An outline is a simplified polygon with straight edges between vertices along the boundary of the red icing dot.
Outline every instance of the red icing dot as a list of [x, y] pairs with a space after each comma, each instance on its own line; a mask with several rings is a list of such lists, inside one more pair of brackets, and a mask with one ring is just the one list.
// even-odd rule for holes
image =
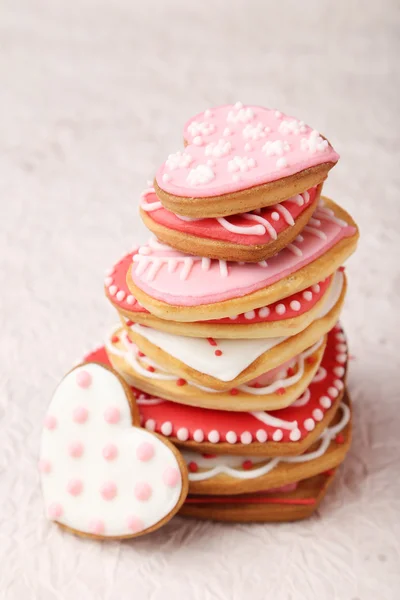
[[306, 361], [309, 364], [314, 364], [316, 362], [316, 358], [313, 356], [311, 356], [307, 358]]
[[85, 423], [88, 417], [88, 411], [85, 407], [82, 406], [76, 407], [73, 412], [73, 418], [74, 422], [82, 424], [83, 423]]
[[111, 342], [114, 344], [118, 342], [119, 342], [119, 337], [117, 335], [113, 335], [111, 339]]
[[134, 323], [134, 322], [130, 320], [129, 319], [126, 323], [127, 326], [130, 327], [135, 324]]
[[51, 430], [55, 429], [57, 425], [57, 421], [55, 417], [51, 415], [46, 415], [44, 422], [44, 426], [49, 430]]
[[214, 356], [221, 356], [223, 354], [221, 350], [217, 349], [214, 354], [216, 355]]
[[90, 387], [90, 386], [92, 382], [92, 378], [91, 374], [87, 371], [83, 370], [76, 372], [76, 380], [79, 387], [86, 388]]
[[108, 423], [113, 424], [117, 423], [120, 419], [120, 412], [118, 408], [116, 407], [110, 407], [108, 408], [107, 408], [104, 414], [104, 418]]
[[328, 477], [329, 476], [335, 475], [334, 474], [336, 470], [337, 469], [332, 468], [327, 470], [323, 473], [323, 474]]
[[76, 496], [80, 494], [82, 492], [83, 488], [83, 483], [81, 480], [77, 479], [73, 479], [68, 482], [67, 486], [67, 490], [72, 496]]
[[185, 379], [180, 378], [176, 380], [176, 385], [181, 386], [186, 385], [187, 383]]
[[338, 434], [335, 438], [335, 442], [338, 444], [343, 444], [345, 440], [343, 434]]
[[284, 395], [286, 392], [286, 388], [282, 387], [281, 387], [277, 389], [276, 393], [279, 395]]
[[144, 353], [139, 350], [137, 353], [137, 356], [140, 357], [144, 357], [145, 355]]
[[150, 365], [145, 368], [150, 372], [154, 372], [155, 370], [156, 369], [152, 366]]
[[102, 453], [104, 459], [110, 461], [114, 460], [117, 456], [118, 454], [118, 450], [116, 445], [114, 444], [108, 444], [103, 448]]
[[73, 457], [74, 458], [79, 458], [82, 456], [84, 449], [83, 444], [79, 442], [74, 442], [69, 445], [68, 449], [69, 455]]
[[203, 458], [208, 459], [213, 459], [217, 457], [217, 455], [215, 454], [204, 453], [203, 455], [202, 453]]
[[261, 384], [257, 382], [256, 382], [250, 387], [259, 388], [261, 387]]
[[190, 472], [197, 472], [198, 470], [198, 466], [196, 462], [193, 461], [188, 463], [188, 468]]
[[155, 451], [154, 446], [152, 443], [148, 442], [143, 442], [137, 447], [136, 451], [136, 455], [139, 460], [145, 462], [151, 459], [154, 455]]
[[295, 373], [295, 371], [293, 367], [290, 367], [287, 372], [288, 376], [290, 377], [294, 375]]
[[217, 345], [216, 341], [213, 338], [209, 337], [211, 338], [207, 338], [207, 340], [211, 346], [217, 346]]
[[239, 394], [239, 390], [235, 388], [233, 388], [229, 391], [230, 395], [237, 395]]
[[344, 266], [340, 266], [338, 270], [341, 272], [344, 272], [345, 271], [345, 267]]
[[245, 460], [242, 464], [242, 468], [246, 470], [248, 470], [252, 468], [253, 466], [253, 462], [250, 460]]

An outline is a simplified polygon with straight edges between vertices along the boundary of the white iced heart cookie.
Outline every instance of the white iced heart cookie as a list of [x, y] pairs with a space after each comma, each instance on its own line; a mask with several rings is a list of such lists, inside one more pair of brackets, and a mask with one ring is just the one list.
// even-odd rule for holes
[[42, 436], [39, 466], [46, 512], [49, 518], [75, 533], [91, 537], [108, 538], [135, 537], [159, 528], [177, 512], [186, 498], [188, 486], [186, 466], [180, 454], [174, 446], [160, 437], [139, 427], [139, 413], [128, 386], [110, 369], [95, 363], [87, 363], [72, 370], [61, 382], [55, 392], [46, 415]]

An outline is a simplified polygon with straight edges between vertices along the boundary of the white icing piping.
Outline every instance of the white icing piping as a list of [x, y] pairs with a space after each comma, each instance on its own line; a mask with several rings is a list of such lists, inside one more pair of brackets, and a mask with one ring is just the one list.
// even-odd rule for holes
[[[215, 218], [221, 226], [228, 231], [235, 233], [246, 235], [256, 235], [263, 236], [267, 231], [273, 241], [277, 239], [277, 232], [271, 223], [265, 218], [260, 215], [260, 209], [257, 209], [250, 213], [243, 213], [239, 215], [246, 220], [252, 220], [257, 222], [257, 225], [252, 225], [248, 227], [244, 226], [238, 226], [231, 223], [224, 217]], [[145, 212], [152, 212], [161, 208], [163, 204], [159, 201], [151, 203], [147, 203], [147, 196], [155, 193], [154, 188], [149, 188], [142, 192], [140, 206]], [[280, 204], [277, 204], [271, 207], [281, 214], [286, 223], [290, 226], [294, 226], [295, 222], [289, 210]], [[292, 202], [300, 206], [308, 203], [310, 198], [309, 194], [306, 190], [303, 194], [299, 194], [286, 200], [288, 202]], [[192, 218], [172, 213], [178, 218], [184, 221], [191, 222], [202, 220], [198, 218]]]
[[[189, 472], [189, 481], [201, 481], [206, 480], [221, 474], [226, 474], [238, 479], [252, 479], [266, 475], [282, 462], [285, 463], [298, 463], [307, 462], [319, 458], [325, 454], [332, 440], [348, 423], [350, 419], [350, 411], [347, 405], [343, 403], [339, 407], [343, 413], [339, 423], [334, 426], [327, 428], [317, 440], [321, 443], [315, 451], [297, 456], [281, 457], [276, 457], [270, 460], [263, 466], [249, 470], [244, 470], [232, 467], [222, 464], [214, 467], [207, 471], [195, 472], [196, 473]], [[182, 452], [187, 463], [196, 460], [197, 454]], [[242, 463], [247, 457], [235, 457], [231, 456]], [[223, 460], [227, 457], [221, 456], [217, 458]], [[255, 457], [251, 457], [253, 461]]]

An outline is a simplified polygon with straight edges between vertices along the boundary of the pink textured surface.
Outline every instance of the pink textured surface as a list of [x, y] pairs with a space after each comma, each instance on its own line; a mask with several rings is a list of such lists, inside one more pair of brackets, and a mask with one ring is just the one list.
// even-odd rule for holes
[[[127, 0], [64, 2], [5, 1], [1, 9], [0, 179], [1, 235], [0, 454], [0, 600], [122, 600], [132, 591], [137, 599], [250, 600], [399, 600], [400, 509], [398, 395], [400, 326], [398, 257], [399, 253], [398, 98], [399, 17], [395, 0], [376, 2], [310, 0], [306, 8], [302, 2], [272, 3], [264, 0], [204, 3], [179, 0], [132, 3]], [[326, 193], [341, 202], [358, 221], [362, 234], [359, 250], [348, 263], [349, 293], [343, 319], [355, 360], [351, 361], [349, 383], [354, 403], [354, 442], [349, 456], [317, 515], [308, 521], [281, 525], [220, 525], [174, 518], [164, 529], [130, 542], [101, 544], [68, 535], [45, 521], [36, 468], [41, 424], [56, 383], [115, 320], [115, 312], [103, 296], [104, 269], [138, 242], [148, 237], [135, 211], [139, 194], [165, 156], [181, 146], [181, 121], [206, 107], [238, 100], [274, 106], [302, 118], [327, 135], [342, 157], [325, 186]]]

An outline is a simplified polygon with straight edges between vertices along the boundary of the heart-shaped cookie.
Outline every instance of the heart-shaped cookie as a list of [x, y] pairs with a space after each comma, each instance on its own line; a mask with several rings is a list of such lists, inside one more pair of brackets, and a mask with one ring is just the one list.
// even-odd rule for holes
[[174, 446], [160, 436], [139, 427], [139, 414], [131, 390], [113, 370], [96, 363], [87, 363], [74, 368], [61, 382], [55, 392], [46, 415], [42, 437], [39, 468], [41, 472], [43, 495], [48, 518], [74, 533], [95, 538], [124, 538], [135, 537], [159, 528], [177, 512], [184, 501], [188, 490], [187, 470], [183, 458]]
[[171, 154], [157, 172], [155, 182], [156, 193], [165, 207], [175, 213], [190, 217], [221, 217], [275, 204], [322, 182], [339, 157], [327, 140], [305, 123], [278, 111], [257, 106], [244, 106], [239, 102], [234, 105], [221, 106], [208, 110], [191, 118], [184, 127], [185, 150]]

